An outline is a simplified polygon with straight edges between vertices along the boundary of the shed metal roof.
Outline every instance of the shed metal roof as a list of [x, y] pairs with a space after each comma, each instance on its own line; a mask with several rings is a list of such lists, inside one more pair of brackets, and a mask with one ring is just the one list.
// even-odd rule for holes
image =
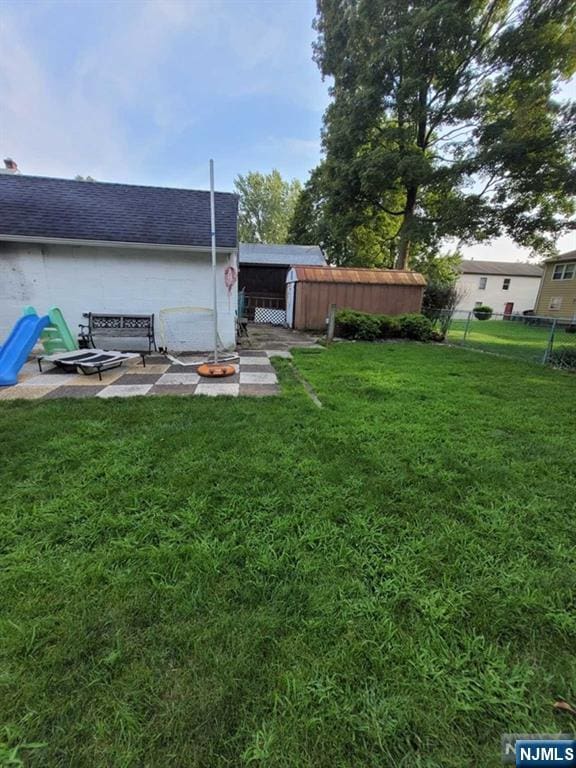
[[393, 270], [362, 268], [324, 267], [294, 266], [295, 280], [305, 282], [339, 283], [356, 284], [374, 284], [420, 286], [426, 286], [426, 281], [424, 276], [416, 272], [405, 270]]
[[541, 277], [543, 271], [542, 267], [535, 264], [492, 261], [476, 260], [463, 260], [460, 265], [460, 271], [464, 274], [493, 275], [512, 276]]
[[295, 265], [314, 265], [323, 266], [327, 264], [325, 258], [320, 247], [316, 245], [270, 244], [251, 244], [241, 243], [239, 247], [239, 258], [240, 264], [260, 265], [289, 267]]
[[[90, 182], [22, 175], [1, 174], [0, 179], [0, 236], [42, 238], [50, 240], [78, 240], [210, 248], [210, 193], [205, 191], [96, 182]], [[216, 241], [219, 248], [237, 248], [237, 195], [217, 191], [215, 195], [216, 215]]]

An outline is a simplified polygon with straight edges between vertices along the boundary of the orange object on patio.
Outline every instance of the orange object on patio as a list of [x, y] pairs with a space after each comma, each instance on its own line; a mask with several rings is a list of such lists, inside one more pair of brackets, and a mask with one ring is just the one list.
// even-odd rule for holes
[[236, 370], [233, 365], [206, 363], [198, 366], [197, 372], [200, 376], [212, 378], [217, 378], [230, 376], [235, 374]]

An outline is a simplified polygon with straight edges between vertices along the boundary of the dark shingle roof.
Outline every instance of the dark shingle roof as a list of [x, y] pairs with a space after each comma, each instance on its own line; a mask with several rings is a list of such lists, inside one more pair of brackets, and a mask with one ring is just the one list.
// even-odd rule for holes
[[537, 277], [541, 277], [543, 271], [542, 267], [535, 264], [506, 262], [475, 260], [462, 260], [460, 267], [460, 271], [465, 274], [492, 275], [514, 276]]
[[[209, 192], [204, 191], [95, 182], [89, 182], [21, 175], [8, 175], [0, 174], [0, 241], [3, 235], [42, 238], [47, 238], [210, 247], [210, 211]], [[235, 248], [237, 244], [237, 195], [217, 191], [215, 195], [216, 211], [216, 245], [221, 248]]]
[[239, 258], [240, 264], [247, 264], [277, 266], [310, 265], [325, 266], [326, 261], [320, 247], [316, 245], [270, 244], [251, 244], [241, 243], [239, 247]]

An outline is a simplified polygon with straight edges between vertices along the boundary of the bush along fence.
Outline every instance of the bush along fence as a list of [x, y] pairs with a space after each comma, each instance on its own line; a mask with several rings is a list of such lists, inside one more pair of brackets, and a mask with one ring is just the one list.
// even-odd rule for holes
[[519, 314], [506, 315], [493, 312], [490, 307], [476, 307], [471, 312], [451, 311], [437, 313], [433, 320], [435, 329], [450, 343], [514, 358], [572, 371], [576, 371], [576, 322], [554, 318]]
[[336, 335], [345, 339], [372, 341], [399, 338], [423, 341], [442, 340], [439, 332], [435, 330], [433, 321], [421, 314], [409, 314], [394, 316], [370, 314], [353, 310], [344, 309], [336, 312]]
[[494, 353], [521, 360], [548, 365], [576, 372], [576, 323], [550, 318], [527, 315], [507, 315], [496, 313], [489, 306], [479, 306], [468, 312], [456, 311], [434, 311], [431, 317], [420, 314], [409, 314], [397, 316], [377, 315], [346, 309], [337, 311], [335, 317], [335, 332], [337, 337], [353, 340], [372, 341], [394, 339], [410, 339], [424, 342], [442, 341], [486, 352]]

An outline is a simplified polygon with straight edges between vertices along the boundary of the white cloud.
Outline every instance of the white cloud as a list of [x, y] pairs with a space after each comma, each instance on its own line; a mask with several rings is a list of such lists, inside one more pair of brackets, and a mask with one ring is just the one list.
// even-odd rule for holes
[[[324, 107], [325, 91], [309, 58], [311, 3], [232, 3], [221, 0], [145, 0], [135, 3], [104, 4], [105, 29], [81, 29], [84, 42], [76, 59], [68, 60], [65, 73], [55, 67], [49, 47], [35, 44], [42, 29], [59, 9], [58, 4], [25, 4], [1, 11], [0, 26], [0, 151], [15, 158], [24, 172], [69, 177], [81, 172], [101, 179], [146, 182], [154, 178], [155, 155], [169, 152], [186, 134], [193, 136], [196, 125], [206, 133], [206, 122], [230, 110], [230, 146], [220, 146], [232, 164], [240, 166], [246, 146], [235, 145], [234, 122], [237, 105], [261, 94], [311, 112]], [[277, 150], [291, 156], [314, 157], [316, 142], [304, 139], [278, 140]], [[82, 3], [73, 7], [70, 27], [86, 23]], [[203, 144], [197, 148], [201, 157], [208, 150]]]
[[123, 168], [122, 130], [115, 120], [113, 112], [98, 107], [81, 90], [74, 94], [60, 92], [56, 83], [51, 82], [33, 54], [32, 48], [23, 41], [9, 18], [4, 17], [0, 26], [0, 91], [2, 95], [0, 110], [0, 136], [3, 151], [20, 160], [23, 170], [39, 174], [70, 175], [82, 172], [96, 174], [108, 167]]

